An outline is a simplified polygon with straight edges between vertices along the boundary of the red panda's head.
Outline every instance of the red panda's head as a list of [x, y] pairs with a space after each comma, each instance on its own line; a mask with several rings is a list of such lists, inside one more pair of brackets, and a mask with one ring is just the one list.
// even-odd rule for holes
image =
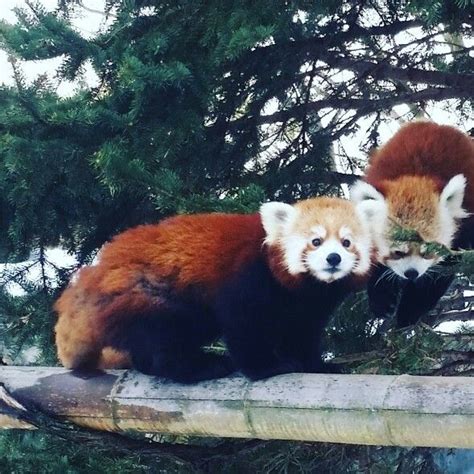
[[361, 275], [368, 272], [371, 258], [371, 241], [367, 221], [367, 205], [362, 212], [349, 201], [337, 198], [320, 197], [301, 201], [293, 205], [277, 202], [264, 203], [260, 210], [263, 225], [266, 232], [265, 245], [279, 249], [286, 271], [293, 276], [308, 274], [323, 282], [331, 282], [342, 278], [352, 273]]
[[464, 175], [460, 174], [451, 178], [444, 187], [431, 177], [405, 175], [393, 180], [387, 180], [380, 183], [379, 190], [364, 181], [360, 181], [351, 188], [351, 199], [360, 207], [368, 206], [372, 209], [378, 208], [377, 218], [371, 220], [371, 229], [376, 250], [377, 260], [387, 266], [400, 277], [413, 280], [424, 274], [431, 267], [440, 261], [441, 257], [428, 253], [426, 244], [422, 242], [400, 242], [395, 239], [397, 226], [415, 231], [424, 242], [435, 242], [450, 248], [461, 219], [468, 215], [463, 208], [463, 203], [466, 181]]

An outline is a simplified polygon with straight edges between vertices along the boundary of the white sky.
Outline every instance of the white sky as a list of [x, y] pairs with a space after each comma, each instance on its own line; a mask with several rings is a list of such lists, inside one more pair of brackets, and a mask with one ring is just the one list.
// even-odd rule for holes
[[[27, 79], [32, 80], [41, 74], [48, 73], [53, 80], [55, 79], [58, 85], [58, 94], [65, 96], [74, 94], [75, 84], [68, 81], [59, 81], [55, 76], [55, 72], [62, 61], [59, 57], [51, 60], [22, 62], [22, 69]], [[73, 20], [74, 27], [79, 31], [82, 36], [87, 37], [93, 36], [104, 24], [105, 17], [97, 13], [84, 11], [81, 16], [76, 16]], [[0, 0], [0, 19], [4, 20], [10, 23], [16, 22], [16, 17], [13, 9], [17, 7], [29, 9], [23, 0]], [[8, 56], [6, 52], [0, 50], [0, 84], [13, 84], [12, 73], [12, 68], [8, 61]], [[82, 0], [85, 7], [101, 11], [104, 10], [105, 0]], [[84, 78], [89, 84], [93, 84], [97, 83], [97, 77], [91, 67], [86, 67], [84, 73]], [[45, 8], [52, 11], [57, 5], [57, 0], [40, 0]]]

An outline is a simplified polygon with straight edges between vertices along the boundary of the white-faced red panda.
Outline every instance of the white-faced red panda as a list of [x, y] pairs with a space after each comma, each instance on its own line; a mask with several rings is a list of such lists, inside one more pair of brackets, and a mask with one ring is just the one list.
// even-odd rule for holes
[[[116, 237], [101, 250], [97, 264], [80, 270], [54, 306], [59, 316], [55, 330], [59, 359], [67, 368], [104, 368], [128, 365], [127, 356], [131, 357], [131, 364], [140, 371], [187, 383], [224, 376], [237, 369], [254, 380], [285, 372], [322, 370], [320, 339], [331, 312], [369, 271], [371, 252], [371, 242], [365, 217], [351, 202], [336, 198], [314, 198], [291, 205], [277, 202], [263, 204], [259, 214], [248, 215], [228, 214], [209, 214], [178, 216], [167, 219], [156, 225], [141, 226], [127, 231]], [[223, 336], [231, 357], [225, 357], [203, 351], [202, 347]]]
[[[424, 243], [397, 242], [393, 237], [396, 225], [415, 230], [424, 242], [437, 242], [449, 248], [471, 248], [474, 244], [474, 186], [474, 142], [469, 136], [452, 127], [440, 125], [430, 122], [419, 121], [406, 124], [383, 146], [372, 154], [364, 180], [357, 183], [351, 190], [352, 199], [359, 205], [379, 206], [379, 214], [382, 218], [374, 221], [373, 232], [379, 268], [373, 272], [368, 289], [372, 308], [379, 317], [395, 311], [399, 327], [415, 323], [421, 316], [433, 307], [449, 286], [452, 276], [436, 274], [436, 266], [442, 263], [440, 257], [430, 253]], [[392, 278], [394, 272], [399, 278]]]

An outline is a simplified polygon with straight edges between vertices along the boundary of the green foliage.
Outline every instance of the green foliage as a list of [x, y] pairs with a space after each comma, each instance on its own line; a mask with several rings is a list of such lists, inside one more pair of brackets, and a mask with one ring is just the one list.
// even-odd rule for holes
[[369, 351], [379, 346], [381, 336], [377, 330], [379, 325], [377, 321], [370, 319], [370, 312], [367, 296], [365, 292], [360, 292], [348, 297], [336, 312], [331, 323], [327, 329], [327, 340], [326, 349], [332, 356], [337, 357], [342, 355]]
[[415, 375], [429, 374], [438, 360], [444, 347], [444, 342], [441, 336], [428, 327], [423, 325], [418, 325], [414, 329], [393, 331], [388, 333], [379, 347], [385, 349], [383, 357], [379, 358], [375, 357], [371, 360], [355, 366], [353, 369], [356, 373], [372, 373], [392, 375], [404, 374], [407, 373]]
[[157, 472], [176, 473], [190, 473], [195, 471], [182, 462], [165, 458], [144, 459], [139, 455], [130, 454], [128, 455], [111, 453], [99, 448], [94, 449], [74, 445], [69, 441], [60, 439], [54, 436], [46, 435], [39, 432], [19, 432], [12, 431], [0, 433], [0, 471], [4, 473], [27, 474], [38, 472], [52, 474], [88, 474], [92, 473], [103, 474], [128, 474]]
[[471, 0], [438, 0], [429, 2], [424, 0], [411, 0], [407, 2], [407, 9], [415, 13], [425, 20], [429, 26], [433, 26], [443, 21], [450, 23], [462, 21], [462, 16], [467, 15], [472, 15], [474, 8], [474, 2]]
[[0, 294], [0, 319], [2, 351], [2, 356], [9, 364], [26, 365], [31, 364], [30, 360], [24, 360], [25, 351], [34, 349], [38, 356], [33, 358], [36, 365], [56, 365], [56, 356], [53, 339], [53, 330], [54, 320], [51, 316], [51, 307], [54, 300], [53, 294], [30, 284], [25, 286], [27, 292], [22, 296], [13, 296], [4, 291]]
[[360, 293], [354, 295], [346, 300], [336, 313], [331, 324], [327, 330], [327, 350], [344, 371], [360, 373], [395, 374], [422, 374], [430, 372], [440, 356], [443, 349], [449, 349], [443, 338], [429, 327], [422, 324], [409, 329], [393, 330], [380, 330], [382, 325], [387, 326], [383, 321], [372, 319], [366, 294]]
[[29, 474], [37, 471], [41, 465], [41, 472], [53, 474], [87, 474], [92, 473], [117, 474], [161, 472], [169, 474], [179, 473], [184, 474], [220, 473], [237, 474], [250, 472], [274, 474], [297, 474], [319, 472], [330, 474], [350, 473], [355, 474], [371, 473], [380, 474], [392, 472], [398, 467], [400, 472], [409, 472], [415, 474], [437, 474], [440, 470], [433, 460], [433, 452], [429, 450], [391, 447], [362, 447], [347, 445], [332, 445], [321, 443], [300, 443], [284, 441], [263, 441], [255, 447], [230, 456], [214, 456], [207, 460], [202, 459], [194, 465], [169, 456], [131, 454], [127, 455], [111, 453], [99, 447], [93, 449], [89, 447], [73, 446], [70, 442], [36, 432], [11, 432], [0, 433], [0, 469], [2, 473]]
[[418, 243], [422, 243], [423, 241], [418, 232], [412, 229], [402, 227], [396, 224], [393, 224], [391, 233], [390, 237], [392, 241], [396, 242], [405, 243], [409, 242]]
[[[0, 261], [9, 264], [0, 276], [0, 329], [4, 359], [19, 362], [26, 348], [35, 347], [41, 351], [35, 363], [54, 364], [52, 303], [74, 268], [59, 269], [46, 260], [45, 251], [58, 244], [76, 256], [79, 264], [89, 263], [103, 243], [121, 230], [173, 214], [205, 211], [254, 212], [265, 199], [293, 200], [319, 194], [341, 195], [341, 175], [334, 172], [333, 146], [339, 138], [358, 132], [360, 117], [372, 120], [362, 149], [378, 145], [378, 125], [389, 118], [392, 108], [405, 94], [417, 96], [410, 103], [416, 115], [428, 100], [438, 100], [448, 87], [448, 96], [456, 98], [460, 121], [472, 114], [472, 84], [465, 79], [472, 72], [473, 58], [463, 41], [472, 37], [473, 2], [468, 0], [347, 2], [342, 0], [305, 1], [195, 0], [107, 0], [108, 27], [87, 40], [71, 24], [71, 18], [82, 9], [78, 0], [58, 0], [58, 9], [51, 13], [32, 0], [17, 10], [18, 24], [0, 23], [0, 48], [10, 55], [16, 87], [0, 86]], [[391, 466], [404, 466], [411, 472], [422, 472], [429, 462], [417, 453], [402, 462], [403, 450], [374, 450], [281, 442], [267, 444], [263, 449], [214, 466], [230, 472], [368, 472], [393, 472]], [[164, 468], [158, 458], [153, 462], [89, 452], [37, 433], [10, 433], [0, 436], [0, 471], [5, 472], [34, 472], [40, 464], [44, 472], [154, 472]], [[394, 333], [383, 341], [378, 333], [378, 322], [369, 320], [366, 298], [357, 295], [343, 306], [329, 329], [328, 350], [336, 356], [390, 346], [391, 356], [379, 362], [382, 372], [423, 371], [431, 350], [437, 349], [429, 333], [411, 336]], [[43, 76], [29, 84], [21, 73], [21, 61], [61, 58], [57, 79], [79, 81], [88, 65], [98, 74], [97, 87], [79, 86], [70, 98], [59, 97], [50, 78]], [[396, 35], [414, 26], [421, 25], [424, 36], [408, 44], [397, 44]], [[450, 56], [436, 53], [437, 30], [456, 39], [446, 43]], [[456, 256], [456, 270], [472, 269], [472, 252]], [[372, 66], [360, 73], [364, 61], [395, 67], [395, 73]], [[344, 158], [344, 172], [356, 171], [358, 164], [349, 156]], [[431, 71], [433, 83], [412, 73], [415, 69]], [[13, 297], [8, 290], [12, 282], [22, 287], [23, 294]], [[40, 270], [34, 282], [25, 278], [30, 267]], [[401, 240], [414, 240], [414, 235], [401, 235]], [[446, 74], [441, 81], [436, 72]]]
[[[72, 99], [61, 99], [48, 90], [38, 90], [36, 86], [25, 87], [19, 90], [4, 88], [0, 92], [0, 121], [3, 125], [3, 131], [0, 135], [0, 198], [3, 202], [0, 241], [2, 252], [14, 259], [42, 246], [52, 246], [60, 244], [73, 251], [86, 252], [93, 250], [120, 227], [126, 227], [126, 220], [138, 222], [133, 215], [121, 215], [119, 223], [114, 215], [117, 208], [131, 210], [139, 204], [136, 198], [130, 201], [128, 192], [119, 193], [113, 198], [105, 189], [98, 186], [97, 177], [87, 158], [93, 151], [94, 133], [87, 132], [93, 118], [88, 114], [80, 114], [80, 103], [82, 94]], [[96, 240], [91, 249], [90, 239]]]
[[474, 274], [474, 251], [463, 251], [458, 254], [459, 258], [457, 271], [471, 278]]

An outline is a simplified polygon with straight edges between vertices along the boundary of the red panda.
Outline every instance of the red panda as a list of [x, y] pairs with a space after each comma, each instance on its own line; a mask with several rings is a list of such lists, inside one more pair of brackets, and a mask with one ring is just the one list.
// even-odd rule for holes
[[[397, 313], [399, 327], [415, 323], [421, 315], [433, 307], [449, 285], [452, 278], [433, 274], [441, 260], [439, 256], [429, 254], [425, 244], [395, 242], [391, 237], [395, 224], [415, 230], [425, 242], [437, 242], [449, 248], [468, 248], [474, 245], [474, 217], [469, 217], [474, 211], [474, 141], [467, 135], [452, 127], [424, 121], [417, 121], [405, 125], [383, 146], [371, 156], [364, 180], [357, 183], [351, 190], [352, 199], [359, 205], [370, 202], [370, 206], [379, 205], [381, 219], [375, 221], [373, 231], [379, 269], [374, 273], [369, 284], [369, 295], [377, 308], [377, 302], [384, 302], [376, 312], [387, 312], [387, 304], [390, 300], [382, 289], [392, 294], [392, 302], [399, 298]], [[400, 278], [390, 278], [391, 271]]]
[[[347, 200], [323, 197], [301, 201], [293, 205], [274, 202], [263, 204], [259, 213], [248, 215], [214, 213], [171, 217], [155, 225], [138, 226], [117, 236], [100, 251], [97, 264], [81, 269], [54, 305], [58, 315], [55, 331], [59, 359], [66, 368], [104, 368], [130, 365], [143, 372], [186, 383], [224, 376], [238, 369], [253, 380], [291, 371], [314, 371], [322, 369], [320, 341], [324, 327], [332, 311], [369, 271], [371, 244], [365, 215]], [[204, 351], [202, 347], [223, 336], [229, 351], [230, 358]]]

